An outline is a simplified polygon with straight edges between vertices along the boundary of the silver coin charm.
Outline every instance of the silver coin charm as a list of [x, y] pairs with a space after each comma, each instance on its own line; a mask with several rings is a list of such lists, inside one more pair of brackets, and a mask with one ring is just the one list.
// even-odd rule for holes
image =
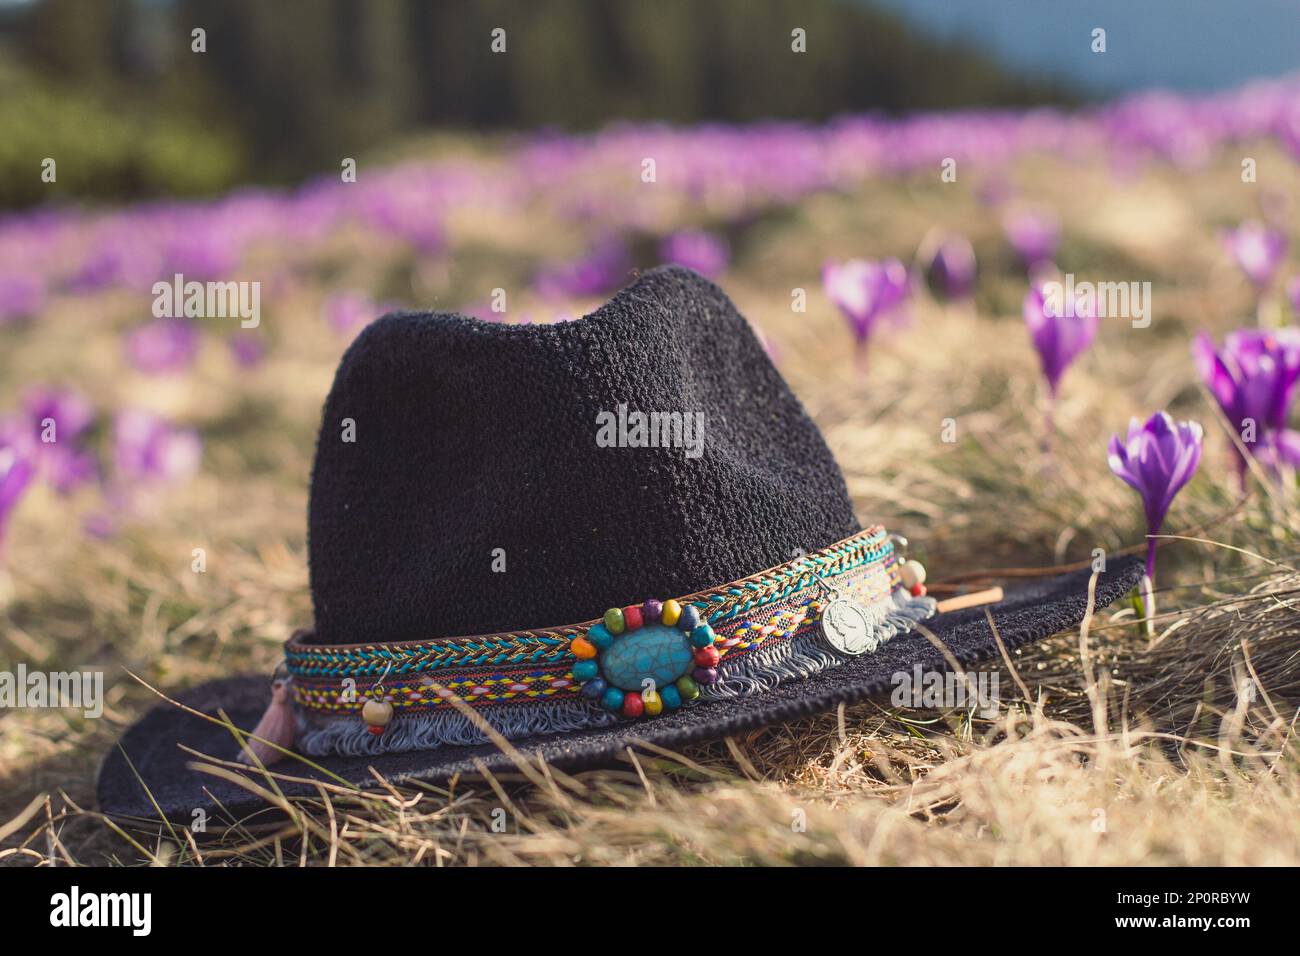
[[820, 625], [821, 633], [828, 644], [841, 653], [852, 656], [875, 651], [879, 643], [865, 609], [854, 601], [836, 597], [827, 604], [823, 610]]

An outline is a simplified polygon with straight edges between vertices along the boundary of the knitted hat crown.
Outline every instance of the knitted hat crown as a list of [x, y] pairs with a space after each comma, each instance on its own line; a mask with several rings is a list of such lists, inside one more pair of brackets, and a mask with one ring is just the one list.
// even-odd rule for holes
[[668, 267], [650, 271], [585, 319], [551, 325], [498, 325], [447, 313], [401, 313], [385, 316], [363, 331], [344, 356], [325, 406], [311, 484], [308, 541], [316, 643], [396, 642], [584, 621], [606, 608], [729, 582], [826, 546], [860, 530], [839, 468], [817, 429], [770, 361], [745, 319], [715, 285], [687, 269]]

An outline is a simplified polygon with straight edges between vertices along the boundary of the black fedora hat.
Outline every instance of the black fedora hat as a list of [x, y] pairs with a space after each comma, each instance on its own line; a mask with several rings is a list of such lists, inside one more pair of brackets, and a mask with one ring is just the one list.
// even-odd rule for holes
[[[857, 522], [838, 464], [745, 321], [718, 287], [688, 270], [664, 267], [645, 274], [592, 315], [570, 323], [511, 327], [449, 314], [393, 313], [368, 326], [344, 356], [324, 410], [311, 487], [308, 542], [315, 627], [294, 636], [278, 678], [242, 677], [207, 684], [159, 705], [128, 730], [103, 763], [98, 786], [100, 809], [116, 817], [188, 819], [197, 807], [244, 816], [266, 806], [244, 786], [194, 769], [194, 751], [219, 760], [269, 763], [302, 782], [281, 781], [285, 794], [314, 793], [311, 778], [375, 785], [375, 772], [391, 780], [442, 780], [460, 772], [507, 770], [520, 757], [573, 768], [599, 764], [640, 743], [669, 749], [860, 700], [888, 687], [896, 674], [968, 664], [1079, 624], [1091, 600], [1102, 607], [1126, 593], [1141, 576], [1140, 560], [1117, 560], [1092, 583], [1089, 571], [1038, 580], [991, 606], [996, 635], [983, 607], [946, 612], [924, 593], [924, 569], [903, 559], [886, 529]], [[220, 713], [254, 739], [243, 745], [213, 716]]]

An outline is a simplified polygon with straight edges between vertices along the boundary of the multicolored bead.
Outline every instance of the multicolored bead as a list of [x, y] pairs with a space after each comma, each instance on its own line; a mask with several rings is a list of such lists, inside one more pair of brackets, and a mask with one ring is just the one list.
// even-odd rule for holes
[[926, 570], [921, 563], [913, 559], [905, 562], [901, 567], [899, 572], [901, 581], [904, 587], [910, 590], [918, 585], [924, 585], [927, 575]]
[[394, 712], [393, 705], [386, 701], [370, 699], [363, 704], [361, 715], [362, 719], [367, 725], [370, 733], [376, 735], [382, 734], [387, 726], [391, 722]]
[[619, 711], [623, 706], [625, 696], [623, 691], [613, 687], [609, 687], [605, 691], [602, 697], [602, 705], [612, 711]]
[[603, 622], [609, 633], [615, 636], [621, 635], [625, 629], [625, 622], [622, 609], [618, 608], [610, 608], [604, 613]]
[[698, 698], [700, 694], [699, 686], [696, 681], [689, 676], [684, 676], [675, 681], [675, 686], [680, 695], [683, 702], [692, 701]]
[[694, 653], [694, 660], [697, 665], [703, 667], [716, 667], [720, 660], [720, 653], [717, 647], [711, 645], [706, 647], [697, 647]]
[[585, 698], [598, 701], [603, 708], [629, 718], [659, 715], [700, 697], [700, 685], [716, 682], [721, 653], [714, 630], [702, 620], [698, 607], [672, 600], [662, 601], [651, 599], [642, 604], [608, 609], [600, 621], [570, 641], [569, 648], [577, 659], [570, 672]]
[[674, 599], [663, 602], [661, 610], [661, 623], [667, 626], [677, 626], [682, 609], [680, 604]]
[[613, 642], [613, 636], [606, 628], [603, 623], [599, 623], [590, 628], [586, 635], [586, 640], [599, 650], [607, 649]]

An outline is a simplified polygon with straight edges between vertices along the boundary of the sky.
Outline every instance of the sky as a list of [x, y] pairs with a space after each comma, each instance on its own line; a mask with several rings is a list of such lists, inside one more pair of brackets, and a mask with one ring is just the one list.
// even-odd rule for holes
[[[1230, 88], [1257, 78], [1300, 72], [1300, 0], [871, 0], [875, 5], [896, 11], [915, 24], [943, 38], [965, 38], [1014, 69], [1047, 73], [1068, 80], [1084, 92], [1106, 94], [1155, 86], [1195, 92]], [[1105, 28], [1107, 52], [1098, 55], [1091, 50], [1093, 28]]]

